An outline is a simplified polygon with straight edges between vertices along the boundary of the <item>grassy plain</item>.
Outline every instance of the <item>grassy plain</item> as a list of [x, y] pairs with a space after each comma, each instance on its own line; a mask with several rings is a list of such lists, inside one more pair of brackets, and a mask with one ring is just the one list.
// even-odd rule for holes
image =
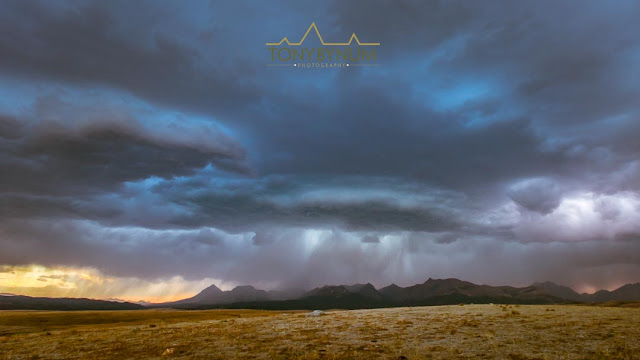
[[443, 306], [343, 311], [330, 311], [319, 317], [307, 317], [305, 312], [241, 310], [215, 310], [193, 311], [167, 310], [61, 312], [27, 311], [0, 311], [0, 359], [267, 359], [524, 359], [640, 359], [640, 307], [605, 307], [570, 305], [525, 305], [519, 306], [487, 305]]

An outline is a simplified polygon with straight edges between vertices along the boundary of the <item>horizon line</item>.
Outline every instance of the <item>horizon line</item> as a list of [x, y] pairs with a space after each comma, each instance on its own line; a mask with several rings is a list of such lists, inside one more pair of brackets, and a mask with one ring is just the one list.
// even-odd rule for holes
[[[265, 290], [252, 285], [238, 285], [228, 290], [223, 290], [214, 283], [207, 287], [214, 286], [224, 292], [228, 292], [238, 287], [252, 287], [256, 290], [269, 292], [275, 291], [301, 290], [306, 292], [325, 287], [334, 287], [371, 284], [376, 291], [386, 287], [394, 285], [402, 288], [406, 288], [417, 285], [421, 285], [430, 280], [442, 281], [445, 280], [456, 280], [465, 282], [469, 282], [477, 286], [501, 287], [505, 286], [517, 288], [524, 288], [547, 282], [564, 287], [568, 288], [580, 295], [593, 295], [600, 291], [614, 292], [627, 285], [640, 285], [640, 282], [630, 282], [611, 288], [601, 288], [592, 292], [576, 290], [572, 285], [559, 284], [549, 280], [543, 281], [535, 281], [529, 285], [515, 285], [511, 284], [505, 285], [492, 285], [485, 283], [477, 283], [457, 278], [433, 278], [429, 277], [425, 282], [419, 282], [412, 285], [400, 286], [394, 282], [385, 286], [377, 287], [369, 282], [364, 283], [326, 284], [315, 286], [308, 288], [296, 288], [294, 287]], [[197, 295], [207, 288], [196, 292], [191, 296], [184, 294], [178, 296], [187, 296], [186, 298], [176, 297], [178, 300], [168, 300], [160, 301], [146, 298], [142, 296], [137, 297], [137, 300], [131, 298], [127, 299], [120, 297], [99, 297], [81, 296], [83, 297], [66, 296], [28, 295], [24, 293], [0, 292], [0, 296], [20, 296], [36, 298], [62, 299], [66, 298], [96, 300], [116, 302], [121, 301], [132, 303], [148, 302], [154, 304], [170, 303], [190, 298]]]

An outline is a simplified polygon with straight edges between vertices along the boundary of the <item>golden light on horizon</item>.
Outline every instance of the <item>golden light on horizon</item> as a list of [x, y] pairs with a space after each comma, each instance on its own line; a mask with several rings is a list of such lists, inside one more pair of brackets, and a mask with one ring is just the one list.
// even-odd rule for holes
[[221, 280], [207, 278], [200, 280], [186, 280], [179, 276], [167, 278], [150, 280], [130, 277], [120, 277], [106, 276], [96, 269], [90, 268], [58, 267], [48, 267], [40, 265], [13, 266], [5, 265], [0, 267], [0, 293], [41, 297], [83, 297], [97, 299], [116, 299], [128, 301], [140, 301], [157, 302], [174, 301], [192, 296], [213, 283], [223, 288], [228, 288]]
[[26, 266], [2, 266], [0, 269], [0, 288], [43, 288], [52, 286], [63, 289], [76, 289], [77, 285], [75, 281], [78, 278], [90, 281], [94, 281], [103, 282], [98, 278], [94, 279], [88, 274], [86, 269], [77, 269], [64, 267], [56, 268], [49, 268], [37, 265], [28, 265]]

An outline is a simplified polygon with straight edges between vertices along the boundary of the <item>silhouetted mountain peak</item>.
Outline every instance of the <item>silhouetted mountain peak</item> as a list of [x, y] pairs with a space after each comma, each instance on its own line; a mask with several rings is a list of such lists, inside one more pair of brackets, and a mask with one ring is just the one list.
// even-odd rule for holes
[[621, 290], [626, 289], [624, 290], [633, 289], [639, 289], [640, 291], [640, 283], [632, 283], [624, 285], [616, 290], [615, 291]]
[[213, 284], [211, 285], [200, 292], [199, 294], [219, 294], [224, 292], [215, 285]]
[[423, 283], [423, 284], [428, 285], [449, 285], [449, 286], [465, 284], [471, 284], [471, 283], [454, 278], [441, 279], [437, 279], [429, 278], [428, 280]]
[[621, 301], [640, 300], [640, 283], [633, 284], [628, 284], [624, 285], [617, 289], [612, 291], [601, 290], [590, 296], [589, 297], [589, 301], [603, 302], [606, 301]]
[[193, 297], [175, 302], [178, 303], [210, 303], [214, 302], [222, 296], [224, 292], [215, 285], [212, 284]]
[[529, 285], [533, 287], [550, 288], [565, 289], [569, 289], [573, 291], [570, 287], [562, 285], [560, 285], [550, 281], [545, 281], [543, 282], [535, 282], [531, 285]]
[[225, 292], [226, 298], [223, 300], [228, 303], [240, 302], [259, 301], [268, 300], [268, 293], [263, 290], [256, 290], [253, 286], [247, 285], [242, 286], [238, 286], [228, 292]]
[[425, 287], [431, 289], [438, 289], [441, 291], [451, 290], [465, 288], [477, 287], [478, 285], [468, 282], [453, 278], [443, 279], [435, 279], [429, 278], [426, 282], [421, 285]]
[[368, 283], [364, 284], [357, 283], [359, 284], [347, 285], [343, 285], [351, 292], [359, 292], [363, 290], [371, 290], [371, 289], [375, 290], [375, 288], [372, 284]]
[[557, 284], [550, 281], [546, 281], [544, 282], [536, 282], [530, 287], [541, 289], [550, 295], [558, 297], [564, 299], [575, 301], [580, 301], [584, 300], [584, 295], [579, 294], [569, 287]]
[[231, 290], [231, 293], [246, 293], [258, 291], [252, 286], [250, 285], [243, 285], [241, 286], [237, 286]]
[[385, 297], [392, 299], [397, 297], [397, 296], [403, 292], [404, 288], [401, 287], [395, 284], [391, 284], [391, 285], [381, 288], [378, 292]]
[[190, 298], [171, 303], [159, 304], [160, 305], [167, 305], [171, 306], [175, 304], [179, 305], [184, 304], [202, 304], [206, 305], [223, 304], [252, 301], [261, 301], [269, 299], [266, 291], [256, 289], [251, 285], [238, 286], [229, 291], [223, 291], [213, 284], [196, 295]]
[[358, 284], [347, 286], [346, 287], [350, 292], [362, 295], [368, 298], [375, 299], [381, 299], [382, 296], [370, 282], [366, 284]]
[[351, 293], [346, 286], [342, 285], [326, 285], [321, 287], [314, 289], [305, 294], [305, 297], [317, 296], [326, 297], [330, 297], [343, 296]]

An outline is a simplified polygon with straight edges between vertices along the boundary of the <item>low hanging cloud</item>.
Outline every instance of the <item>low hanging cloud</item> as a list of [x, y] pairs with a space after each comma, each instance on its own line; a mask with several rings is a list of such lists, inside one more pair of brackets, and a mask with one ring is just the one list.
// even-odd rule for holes
[[511, 199], [523, 208], [532, 211], [538, 212], [542, 214], [546, 214], [554, 210], [560, 205], [560, 201], [562, 197], [562, 192], [559, 186], [553, 180], [542, 178], [535, 178], [533, 179], [527, 179], [516, 183], [509, 188], [508, 194]]

